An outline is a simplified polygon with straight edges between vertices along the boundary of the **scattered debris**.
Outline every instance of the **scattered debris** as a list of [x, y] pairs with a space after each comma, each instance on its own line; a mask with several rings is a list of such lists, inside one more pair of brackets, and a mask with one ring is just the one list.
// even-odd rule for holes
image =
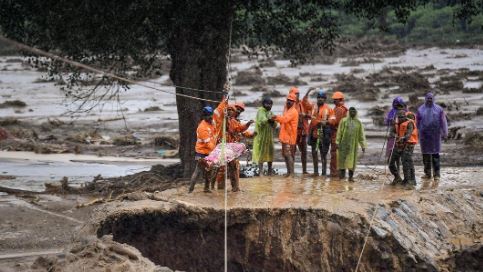
[[241, 71], [240, 70], [234, 80], [236, 85], [261, 85], [265, 84], [265, 80], [262, 76], [263, 74], [262, 70], [258, 67], [257, 67], [246, 70]]
[[179, 147], [179, 138], [171, 136], [167, 136], [161, 135], [160, 136], [156, 136], [153, 141], [154, 146], [159, 148], [172, 149], [178, 149]]
[[135, 145], [140, 144], [139, 139], [135, 137], [131, 134], [128, 135], [113, 137], [112, 144], [120, 146], [133, 145]]
[[144, 111], [145, 112], [161, 111], [164, 111], [158, 106], [150, 106], [152, 107], [145, 108]]
[[6, 117], [8, 118], [4, 118], [0, 119], [0, 126], [5, 126], [18, 125], [20, 123], [18, 119], [11, 117]]
[[8, 100], [3, 103], [0, 103], [0, 108], [16, 107], [21, 108], [26, 107], [27, 105], [26, 103], [20, 100]]

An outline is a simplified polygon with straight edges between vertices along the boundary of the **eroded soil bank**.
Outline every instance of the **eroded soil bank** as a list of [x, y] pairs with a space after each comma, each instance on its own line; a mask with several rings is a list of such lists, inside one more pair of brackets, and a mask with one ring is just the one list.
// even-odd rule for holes
[[[353, 271], [359, 258], [372, 216], [376, 212], [374, 222], [370, 229], [370, 235], [360, 263], [359, 271], [477, 271], [482, 264], [482, 197], [483, 187], [481, 183], [471, 188], [444, 188], [416, 191], [411, 191], [400, 188], [388, 188], [382, 191], [361, 191], [357, 186], [352, 190], [323, 190], [318, 193], [304, 194], [302, 188], [314, 184], [303, 180], [290, 180], [274, 179], [268, 187], [256, 179], [251, 179], [245, 184], [245, 190], [239, 194], [229, 194], [228, 213], [228, 261], [229, 271]], [[218, 192], [207, 196], [201, 194], [189, 195], [179, 190], [169, 190], [155, 195], [157, 200], [145, 200], [107, 206], [100, 212], [103, 216], [97, 228], [97, 236], [112, 234], [115, 241], [134, 246], [146, 257], [155, 263], [175, 269], [190, 271], [221, 271], [223, 267], [224, 244], [224, 225], [223, 194]]]

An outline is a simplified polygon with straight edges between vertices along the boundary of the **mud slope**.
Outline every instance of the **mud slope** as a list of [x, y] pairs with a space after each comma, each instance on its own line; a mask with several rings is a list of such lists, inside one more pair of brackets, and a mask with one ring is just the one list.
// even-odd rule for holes
[[[359, 208], [352, 211], [348, 209], [336, 211], [319, 206], [311, 208], [301, 207], [294, 208], [286, 207], [233, 207], [228, 212], [228, 245], [229, 271], [352, 271], [356, 265], [374, 208], [378, 207], [371, 233], [359, 267], [360, 271], [420, 271], [455, 270], [470, 271], [482, 266], [482, 246], [482, 219], [481, 188], [475, 189], [457, 189], [406, 194], [391, 200], [385, 199], [381, 204], [356, 196], [346, 195], [346, 202], [360, 202]], [[186, 204], [148, 200], [128, 203], [110, 208], [97, 230], [97, 235], [113, 234], [113, 240], [134, 246], [155, 263], [176, 269], [191, 271], [221, 271], [223, 267], [223, 210], [210, 207], [201, 208]]]

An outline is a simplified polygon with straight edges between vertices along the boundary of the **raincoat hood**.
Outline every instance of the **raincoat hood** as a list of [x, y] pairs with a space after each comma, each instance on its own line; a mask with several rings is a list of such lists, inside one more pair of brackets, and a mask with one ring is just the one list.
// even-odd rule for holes
[[394, 99], [392, 103], [392, 105], [393, 109], [397, 109], [397, 105], [404, 105], [404, 101], [402, 97], [399, 96], [395, 98]]

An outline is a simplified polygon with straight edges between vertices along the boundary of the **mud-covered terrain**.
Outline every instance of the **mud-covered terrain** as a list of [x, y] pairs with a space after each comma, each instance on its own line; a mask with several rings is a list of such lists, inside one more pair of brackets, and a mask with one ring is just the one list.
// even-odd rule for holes
[[[483, 174], [479, 168], [483, 163], [483, 53], [482, 49], [432, 48], [406, 49], [396, 45], [385, 45], [387, 50], [365, 50], [363, 45], [356, 44], [352, 47], [341, 47], [335, 56], [315, 56], [308, 64], [296, 65], [287, 60], [235, 53], [231, 62], [232, 85], [232, 101], [244, 101], [248, 106], [241, 119], [254, 119], [262, 95], [269, 93], [274, 100], [273, 113], [281, 114], [286, 93], [291, 85], [299, 86], [303, 95], [310, 87], [344, 91], [347, 96], [347, 105], [356, 107], [365, 126], [369, 146], [365, 155], [360, 154], [355, 183], [319, 178], [314, 179], [299, 175], [292, 181], [278, 177], [241, 179], [241, 193], [228, 193], [228, 263], [230, 271], [352, 271], [356, 266], [366, 235], [370, 234], [359, 267], [360, 271], [416, 270], [431, 271], [477, 271], [482, 265], [482, 210]], [[28, 65], [22, 57], [0, 57], [0, 189], [0, 216], [0, 271], [140, 271], [171, 271], [167, 268], [191, 271], [217, 271], [223, 266], [224, 201], [222, 190], [205, 195], [198, 184], [193, 194], [187, 194], [186, 179], [179, 178], [178, 166], [165, 167], [178, 161], [177, 111], [174, 96], [135, 85], [120, 93], [120, 100], [107, 101], [89, 112], [64, 113], [77, 109], [78, 105], [65, 97], [65, 84]], [[395, 96], [402, 96], [413, 110], [420, 104], [427, 89], [437, 93], [436, 102], [444, 107], [450, 122], [450, 136], [442, 148], [442, 178], [440, 183], [417, 181], [417, 186], [411, 190], [383, 185], [392, 179], [384, 169], [383, 149], [387, 129], [380, 125]], [[175, 91], [164, 70], [163, 75], [145, 82], [167, 91]], [[284, 170], [277, 141], [275, 166], [282, 174]], [[417, 174], [422, 172], [418, 147], [414, 156]], [[249, 164], [250, 156], [244, 154], [241, 165]]]

